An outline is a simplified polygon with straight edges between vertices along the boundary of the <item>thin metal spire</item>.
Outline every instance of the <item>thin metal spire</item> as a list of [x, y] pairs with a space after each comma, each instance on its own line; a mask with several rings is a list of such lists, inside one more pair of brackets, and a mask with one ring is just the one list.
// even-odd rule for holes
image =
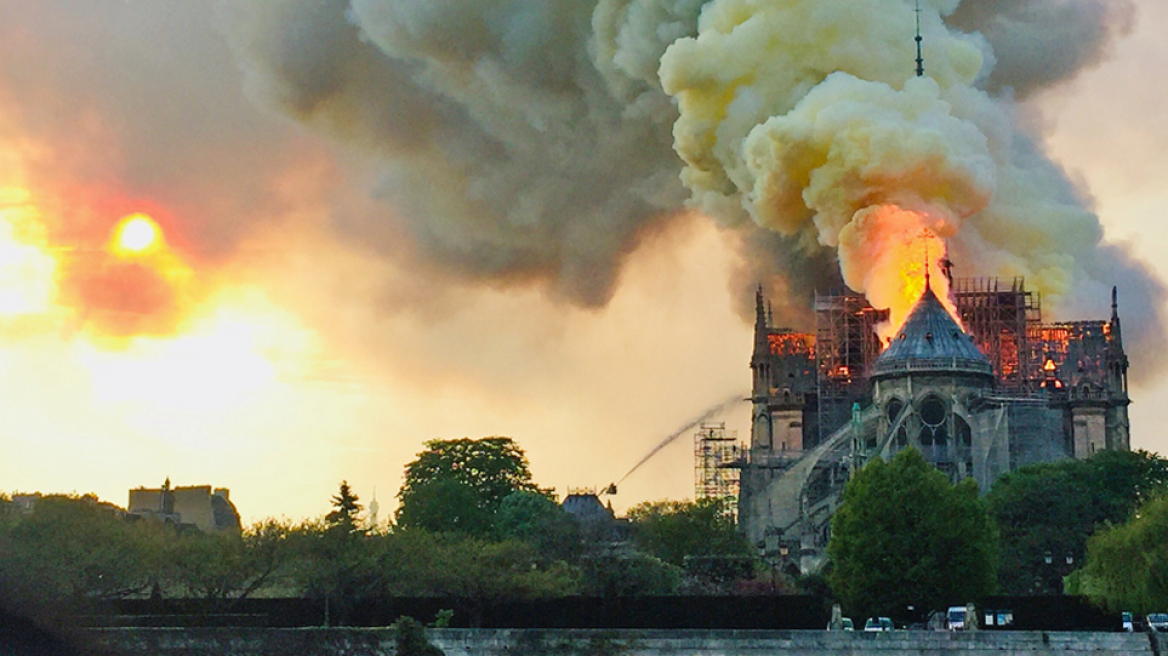
[[[926, 237], [925, 248], [924, 276], [926, 289], [931, 288], [930, 273], [929, 243], [929, 242]], [[928, 230], [925, 230], [926, 234], [930, 234]]]
[[920, 24], [920, 0], [916, 0], [915, 12], [916, 16], [916, 35], [915, 37], [917, 53], [916, 62], [916, 76], [920, 77], [924, 75], [923, 59], [922, 54], [922, 40]]

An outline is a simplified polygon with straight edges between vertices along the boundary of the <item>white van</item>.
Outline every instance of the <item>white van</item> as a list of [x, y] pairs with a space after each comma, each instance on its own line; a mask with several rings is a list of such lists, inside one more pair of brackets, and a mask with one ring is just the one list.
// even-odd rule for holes
[[946, 615], [946, 624], [949, 631], [961, 631], [966, 629], [967, 610], [965, 606], [953, 606], [948, 608]]

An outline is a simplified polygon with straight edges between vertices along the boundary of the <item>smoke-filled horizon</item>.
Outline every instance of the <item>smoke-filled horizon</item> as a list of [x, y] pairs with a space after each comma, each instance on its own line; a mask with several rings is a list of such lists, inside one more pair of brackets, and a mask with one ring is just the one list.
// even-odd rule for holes
[[[223, 23], [256, 101], [380, 159], [379, 193], [426, 259], [465, 278], [497, 282], [535, 281], [568, 303], [599, 307], [611, 298], [627, 256], [646, 235], [691, 206], [740, 236], [743, 262], [735, 283], [742, 308], [755, 284], [765, 284], [784, 322], [806, 320], [809, 291], [845, 284], [879, 307], [895, 306], [902, 286], [894, 250], [925, 228], [946, 239], [959, 276], [1024, 276], [1054, 318], [1077, 319], [1115, 284], [1121, 288], [1128, 347], [1144, 363], [1136, 378], [1151, 377], [1168, 361], [1163, 318], [1164, 284], [1124, 248], [1107, 242], [1086, 190], [1077, 187], [1045, 153], [1017, 100], [1066, 81], [1100, 60], [1133, 23], [1133, 4], [1100, 0], [997, 2], [927, 0], [919, 5], [926, 76], [914, 77], [916, 15], [913, 0], [653, 0], [430, 2], [280, 0], [269, 4], [224, 4]], [[377, 228], [348, 226], [364, 238]]]

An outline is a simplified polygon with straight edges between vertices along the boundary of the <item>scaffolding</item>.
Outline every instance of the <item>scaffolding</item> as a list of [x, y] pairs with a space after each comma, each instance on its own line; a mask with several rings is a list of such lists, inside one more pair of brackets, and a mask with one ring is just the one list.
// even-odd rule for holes
[[1014, 277], [1009, 282], [996, 278], [958, 278], [953, 281], [951, 290], [964, 329], [973, 339], [979, 350], [988, 357], [1001, 386], [1012, 389], [1020, 389], [1040, 375], [1041, 362], [1034, 366], [1030, 338], [1041, 322], [1041, 297], [1025, 290], [1023, 277]]
[[882, 349], [876, 330], [877, 325], [889, 321], [889, 311], [874, 309], [862, 295], [847, 293], [825, 295], [815, 294], [816, 331], [815, 350], [818, 379], [818, 435], [805, 437], [805, 448], [813, 445], [808, 443], [808, 437], [813, 437], [816, 445], [831, 434], [850, 418], [852, 403], [866, 398], [869, 392], [868, 371]]
[[744, 451], [738, 442], [737, 431], [727, 431], [725, 422], [713, 423], [702, 422], [694, 437], [695, 445], [695, 495], [697, 499], [726, 499], [726, 509], [736, 521], [737, 515], [737, 503], [741, 470], [738, 463]]

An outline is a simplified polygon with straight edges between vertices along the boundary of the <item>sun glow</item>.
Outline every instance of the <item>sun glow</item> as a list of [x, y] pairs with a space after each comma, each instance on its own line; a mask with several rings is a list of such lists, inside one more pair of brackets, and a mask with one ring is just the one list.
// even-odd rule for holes
[[197, 413], [220, 413], [254, 402], [267, 391], [279, 385], [282, 377], [296, 375], [294, 362], [310, 348], [311, 336], [291, 319], [269, 304], [257, 292], [214, 299], [179, 335], [164, 338], [134, 337], [122, 349], [111, 351], [89, 341], [77, 343], [77, 355], [88, 371], [97, 401], [123, 407], [132, 412]]
[[62, 367], [77, 377], [59, 384], [89, 390], [92, 402], [135, 426], [157, 424], [150, 432], [158, 436], [171, 430], [177, 415], [201, 422], [253, 406], [282, 388], [285, 380], [298, 380], [312, 361], [314, 337], [296, 318], [270, 302], [263, 292], [212, 268], [202, 267], [169, 244], [159, 224], [147, 214], [133, 213], [115, 222], [104, 244], [66, 243], [49, 238], [53, 217], [44, 214], [31, 194], [21, 186], [0, 186], [0, 359], [23, 350], [34, 340], [39, 348], [51, 346], [70, 366]]
[[142, 254], [160, 246], [162, 241], [162, 234], [161, 230], [155, 221], [145, 214], [134, 214], [123, 218], [114, 228], [114, 251], [121, 255], [127, 255]]
[[0, 318], [7, 319], [49, 312], [54, 299], [57, 262], [44, 246], [44, 236], [35, 211], [28, 203], [28, 194], [18, 187], [0, 188]]

